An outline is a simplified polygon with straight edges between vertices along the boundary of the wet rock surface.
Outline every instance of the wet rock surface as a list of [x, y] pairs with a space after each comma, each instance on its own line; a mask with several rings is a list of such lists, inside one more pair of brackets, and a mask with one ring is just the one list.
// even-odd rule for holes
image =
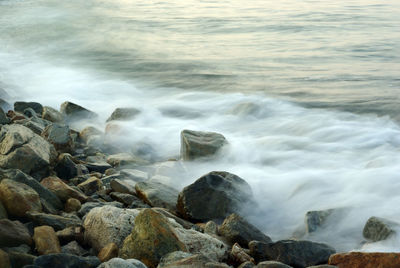
[[181, 133], [181, 158], [184, 160], [192, 160], [210, 157], [216, 154], [227, 142], [224, 136], [218, 133], [210, 132], [204, 132], [188, 130], [183, 130]]

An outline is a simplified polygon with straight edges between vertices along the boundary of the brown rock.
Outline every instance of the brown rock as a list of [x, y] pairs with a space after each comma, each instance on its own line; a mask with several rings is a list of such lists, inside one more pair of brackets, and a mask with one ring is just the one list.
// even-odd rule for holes
[[61, 249], [59, 241], [53, 228], [49, 226], [39, 226], [34, 229], [34, 234], [33, 238], [35, 242], [36, 248], [39, 254], [41, 255], [45, 255], [55, 253], [61, 253]]
[[113, 258], [118, 257], [118, 252], [119, 250], [117, 244], [113, 243], [109, 243], [103, 248], [101, 250], [98, 255], [98, 259], [99, 258], [101, 262], [105, 262]]
[[102, 185], [102, 184], [101, 180], [95, 177], [92, 177], [90, 178], [84, 182], [79, 184], [78, 187], [78, 188], [82, 190], [85, 194], [90, 195], [94, 194], [97, 191], [101, 189]]
[[59, 178], [55, 176], [51, 176], [53, 177], [48, 177], [42, 180], [41, 183], [42, 185], [50, 190], [59, 197], [62, 201], [66, 201], [70, 198], [74, 198], [80, 201], [81, 202], [86, 202], [86, 201], [88, 197], [84, 194], [73, 188], [69, 186], [65, 183]]
[[13, 221], [6, 219], [1, 219], [0, 222], [0, 247], [9, 247], [18, 246], [22, 244], [32, 245], [32, 240], [31, 238], [28, 230], [21, 222], [17, 221]]
[[8, 213], [9, 214], [14, 216], [21, 217], [25, 216], [26, 212], [29, 211], [39, 212], [42, 211], [42, 207], [39, 196], [35, 190], [28, 186], [24, 184], [7, 179], [3, 179], [0, 184], [0, 199], [4, 205]]
[[11, 268], [11, 265], [9, 257], [7, 253], [0, 249], [0, 268]]
[[81, 202], [78, 200], [74, 198], [69, 198], [66, 203], [65, 206], [65, 212], [67, 212], [67, 213], [79, 211], [81, 207]]
[[331, 255], [329, 259], [329, 264], [338, 266], [340, 268], [400, 268], [400, 253], [373, 253], [353, 252], [348, 253], [342, 253]]

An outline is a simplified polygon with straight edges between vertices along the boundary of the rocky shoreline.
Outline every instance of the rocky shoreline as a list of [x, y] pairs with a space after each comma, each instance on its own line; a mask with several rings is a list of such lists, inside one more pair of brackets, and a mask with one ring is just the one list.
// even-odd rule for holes
[[[134, 154], [107, 141], [107, 136], [119, 133], [120, 129], [115, 122], [133, 119], [140, 111], [133, 108], [119, 108], [109, 117], [105, 132], [90, 126], [78, 131], [71, 128], [70, 123], [97, 118], [96, 113], [70, 102], [64, 102], [59, 110], [33, 102], [15, 102], [13, 107], [1, 99], [0, 106], [0, 268], [67, 267], [135, 268], [207, 267], [211, 268], [226, 267], [248, 268], [253, 267], [274, 268], [297, 267], [368, 267], [400, 267], [400, 253], [364, 253], [360, 252], [338, 253], [330, 245], [291, 238], [286, 240], [274, 241], [241, 216], [241, 206], [255, 204], [250, 185], [240, 177], [225, 171], [210, 171], [180, 191], [167, 185], [169, 178], [159, 171], [179, 166], [184, 169], [186, 161], [200, 160], [205, 161], [220, 153], [220, 149], [228, 143], [224, 136], [218, 133], [183, 130], [181, 134], [181, 158], [167, 161], [159, 161], [140, 153]], [[381, 241], [393, 235], [397, 223], [371, 216], [362, 233], [368, 241]], [[323, 211], [309, 211], [306, 216], [306, 228], [297, 232], [297, 237], [303, 237], [321, 227], [328, 217], [342, 212], [342, 208]]]

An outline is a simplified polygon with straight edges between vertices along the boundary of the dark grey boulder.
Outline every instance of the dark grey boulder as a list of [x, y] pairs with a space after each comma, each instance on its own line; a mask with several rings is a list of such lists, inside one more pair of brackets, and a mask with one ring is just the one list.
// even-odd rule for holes
[[137, 197], [133, 195], [124, 193], [116, 192], [112, 192], [111, 194], [110, 192], [110, 197], [115, 200], [124, 204], [127, 206], [131, 206], [134, 202], [140, 202], [141, 200]]
[[202, 221], [206, 221], [216, 219], [223, 219], [230, 214], [239, 211], [242, 206], [253, 201], [252, 190], [246, 181], [235, 175], [227, 172], [213, 171], [203, 176], [190, 185], [184, 188], [180, 193], [178, 197], [177, 207], [178, 211], [184, 218]]
[[62, 230], [68, 227], [73, 226], [78, 226], [82, 225], [82, 221], [80, 219], [71, 217], [64, 217], [62, 216], [43, 213], [31, 212], [27, 212], [27, 215], [29, 219], [33, 221], [35, 225], [39, 226], [43, 225], [47, 225], [52, 227], [57, 231]]
[[105, 162], [98, 162], [96, 163], [86, 163], [85, 165], [89, 171], [90, 172], [96, 172], [105, 173], [106, 170], [112, 168], [112, 166]]
[[42, 255], [35, 259], [34, 264], [35, 265], [43, 267], [66, 268], [95, 268], [101, 264], [100, 260], [96, 257], [92, 256], [88, 257], [81, 257], [70, 254], [58, 253], [60, 254], [54, 254]]
[[302, 240], [282, 240], [272, 243], [265, 243], [257, 241], [252, 241], [249, 243], [250, 255], [255, 258], [258, 262], [270, 260], [278, 261], [296, 268], [302, 268], [314, 265], [323, 264], [327, 263], [330, 256], [335, 253], [335, 250], [331, 247], [325, 244]]
[[187, 130], [183, 130], [181, 133], [181, 158], [184, 160], [192, 160], [209, 157], [215, 155], [227, 142], [224, 136], [218, 133], [212, 132], [206, 132]]
[[140, 110], [139, 110], [135, 108], [116, 108], [109, 118], [108, 117], [107, 122], [112, 121], [121, 121], [132, 120], [136, 115], [140, 113]]
[[66, 153], [62, 153], [64, 154], [59, 155], [57, 162], [54, 169], [56, 172], [58, 177], [64, 180], [69, 180], [77, 176], [82, 175], [90, 173], [84, 165], [80, 165], [76, 163], [71, 155]]
[[62, 103], [61, 105], [60, 112], [66, 116], [67, 118], [75, 120], [86, 119], [92, 119], [97, 117], [97, 114], [81, 106], [71, 102], [65, 101], [67, 102]]
[[25, 184], [29, 186], [39, 194], [42, 204], [50, 205], [53, 210], [60, 210], [64, 208], [63, 204], [59, 198], [55, 194], [45, 187], [32, 177], [19, 170], [15, 169], [10, 169], [6, 170], [4, 169], [0, 169], [0, 181], [3, 179], [8, 179]]
[[400, 224], [383, 218], [375, 217], [370, 217], [364, 227], [363, 232], [363, 236], [367, 239], [373, 242], [384, 240], [395, 234], [396, 232], [395, 230], [400, 228]]
[[32, 108], [35, 112], [37, 114], [41, 116], [43, 112], [43, 107], [40, 103], [34, 102], [25, 102], [19, 101], [14, 103], [14, 110], [17, 112], [23, 113], [25, 109], [30, 108]]
[[22, 244], [32, 245], [32, 240], [30, 234], [28, 230], [21, 222], [17, 221], [13, 221], [6, 219], [0, 219], [0, 247], [11, 247], [18, 246]]
[[240, 216], [236, 214], [232, 214], [227, 217], [219, 228], [219, 234], [224, 237], [228, 239], [231, 244], [238, 243], [243, 247], [247, 247], [250, 241], [256, 240], [267, 243], [272, 242], [272, 240], [257, 228], [248, 222]]
[[57, 151], [66, 152], [70, 152], [74, 149], [74, 144], [71, 136], [70, 133], [71, 132], [69, 126], [55, 123], [49, 125], [45, 128], [41, 134], [41, 136], [45, 138], [46, 140], [52, 144], [53, 144]]

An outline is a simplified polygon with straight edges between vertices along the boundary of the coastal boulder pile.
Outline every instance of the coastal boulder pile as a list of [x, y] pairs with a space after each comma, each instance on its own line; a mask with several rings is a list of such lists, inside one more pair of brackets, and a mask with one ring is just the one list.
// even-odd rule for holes
[[[72, 123], [80, 122], [81, 126], [99, 118], [93, 111], [71, 102], [64, 102], [59, 110], [36, 103], [19, 101], [8, 112], [0, 111], [0, 268], [42, 267], [89, 268], [93, 267], [108, 268], [130, 267], [134, 268], [201, 267], [337, 267], [369, 267], [378, 260], [387, 265], [382, 267], [398, 267], [400, 258], [395, 254], [383, 254], [371, 255], [364, 253], [335, 254], [335, 250], [328, 245], [305, 240], [286, 240], [274, 241], [246, 219], [242, 213], [247, 208], [255, 205], [251, 186], [237, 175], [224, 171], [210, 171], [179, 191], [168, 184], [175, 179], [169, 171], [174, 168], [184, 172], [187, 161], [206, 161], [223, 156], [223, 147], [228, 145], [226, 138], [219, 133], [184, 130], [181, 134], [181, 159], [157, 161], [109, 143], [106, 138], [107, 133], [88, 125], [80, 130], [72, 128]], [[371, 241], [385, 240], [395, 233], [396, 225], [392, 222], [378, 218], [371, 218], [364, 229], [364, 236]], [[132, 120], [141, 112], [133, 107], [117, 108], [107, 121], [113, 122]], [[309, 220], [308, 232], [314, 232], [330, 213], [311, 214], [316, 220]]]

